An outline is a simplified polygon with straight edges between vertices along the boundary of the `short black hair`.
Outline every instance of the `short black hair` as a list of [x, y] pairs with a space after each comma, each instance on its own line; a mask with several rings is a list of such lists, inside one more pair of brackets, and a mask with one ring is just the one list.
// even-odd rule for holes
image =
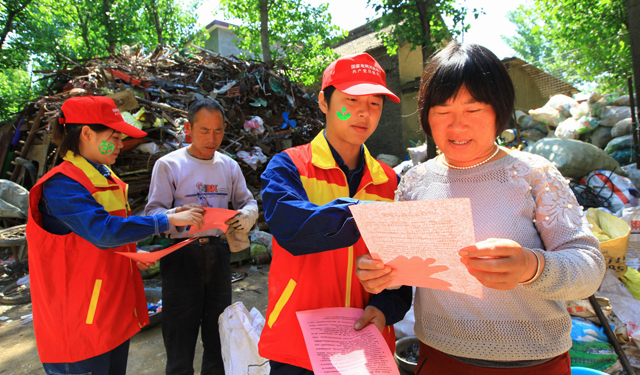
[[453, 40], [442, 50], [432, 57], [423, 72], [421, 79], [418, 100], [418, 108], [421, 127], [428, 136], [433, 137], [428, 119], [429, 110], [435, 106], [444, 104], [458, 93], [463, 84], [476, 101], [491, 105], [496, 115], [496, 136], [502, 133], [507, 127], [514, 109], [515, 93], [512, 81], [505, 66], [496, 55], [486, 48], [476, 44], [460, 44]]
[[211, 111], [218, 111], [221, 113], [224, 123], [226, 119], [224, 109], [219, 102], [213, 99], [209, 98], [195, 99], [189, 106], [187, 117], [188, 121], [193, 125], [196, 120], [198, 112], [202, 109], [207, 109]]

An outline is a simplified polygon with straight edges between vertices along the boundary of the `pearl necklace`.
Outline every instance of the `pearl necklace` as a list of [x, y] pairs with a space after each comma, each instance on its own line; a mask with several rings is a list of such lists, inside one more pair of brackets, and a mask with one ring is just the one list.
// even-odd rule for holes
[[470, 166], [462, 167], [454, 166], [450, 164], [445, 161], [444, 154], [442, 155], [441, 162], [446, 166], [453, 169], [463, 170], [477, 167], [486, 163], [496, 156], [499, 151], [500, 151], [500, 147], [496, 144], [495, 143], [496, 148], [495, 152], [488, 158], [481, 162], [477, 164]]

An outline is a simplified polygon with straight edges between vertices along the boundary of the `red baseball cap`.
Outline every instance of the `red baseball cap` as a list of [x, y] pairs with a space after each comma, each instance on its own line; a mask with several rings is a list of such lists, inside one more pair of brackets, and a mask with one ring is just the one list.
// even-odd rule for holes
[[371, 95], [385, 95], [395, 102], [400, 102], [400, 99], [386, 87], [386, 75], [383, 69], [373, 57], [366, 53], [358, 53], [342, 56], [330, 64], [324, 71], [322, 85], [322, 90], [331, 85], [337, 89], [347, 94], [356, 96]]
[[127, 135], [136, 138], [145, 137], [147, 133], [125, 122], [113, 99], [102, 96], [86, 96], [82, 97], [75, 97], [67, 99], [63, 104], [61, 109], [63, 113], [59, 120], [61, 124], [101, 124]]

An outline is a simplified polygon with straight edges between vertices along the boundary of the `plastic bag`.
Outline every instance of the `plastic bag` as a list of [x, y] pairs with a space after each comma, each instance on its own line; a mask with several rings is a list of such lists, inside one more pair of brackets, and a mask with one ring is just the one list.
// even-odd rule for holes
[[251, 152], [241, 151], [238, 152], [237, 155], [240, 159], [250, 166], [253, 170], [257, 170], [257, 166], [258, 162], [263, 163], [263, 164], [267, 162], [267, 157], [263, 153], [261, 148], [256, 146]]
[[622, 149], [613, 152], [609, 155], [621, 164], [627, 164], [632, 162], [633, 158], [633, 153], [631, 149]]
[[567, 117], [571, 117], [572, 115], [570, 111], [573, 108], [578, 106], [578, 102], [574, 99], [565, 95], [558, 94], [550, 98], [546, 105], [551, 107], [559, 111], [563, 116]]
[[630, 106], [630, 99], [629, 95], [623, 95], [613, 99], [610, 104], [614, 106]]
[[570, 111], [572, 117], [577, 119], [590, 114], [590, 110], [589, 106], [587, 102], [583, 102], [578, 104], [578, 105], [571, 108]]
[[597, 209], [589, 208], [585, 216], [591, 225], [591, 229], [593, 233], [598, 239], [600, 243], [600, 249], [605, 258], [606, 263], [608, 268], [613, 270], [620, 276], [624, 275], [627, 269], [625, 258], [629, 241], [630, 226], [621, 219]]
[[613, 138], [611, 135], [611, 128], [607, 127], [599, 127], [592, 131], [591, 138], [591, 143], [596, 146], [600, 148], [604, 149], [609, 142]]
[[595, 170], [621, 170], [620, 164], [601, 149], [591, 144], [572, 139], [552, 138], [543, 138], [527, 148], [526, 151], [545, 157], [553, 163], [563, 176], [578, 179]]
[[413, 295], [412, 300], [412, 304], [408, 312], [407, 312], [402, 320], [394, 324], [394, 328], [397, 340], [403, 337], [415, 336], [414, 328], [415, 322], [414, 307], [413, 302], [415, 299], [416, 287], [412, 287], [412, 291]]
[[534, 120], [550, 126], [555, 127], [561, 122], [561, 118], [560, 111], [549, 106], [547, 104], [541, 108], [529, 110], [529, 114]]
[[606, 368], [614, 364], [618, 358], [613, 347], [609, 344], [606, 336], [603, 332], [602, 328], [587, 320], [579, 318], [572, 318], [572, 327], [571, 332], [572, 346], [569, 352], [572, 366], [578, 366], [601, 370]]
[[376, 158], [378, 161], [382, 162], [392, 168], [399, 164], [400, 160], [397, 156], [388, 154], [378, 154]]
[[251, 242], [261, 244], [266, 247], [269, 252], [272, 253], [272, 240], [273, 236], [270, 233], [262, 231], [257, 230], [251, 234]]
[[598, 124], [597, 119], [593, 118], [588, 118], [585, 116], [581, 118], [576, 120], [575, 118], [571, 117], [561, 122], [558, 126], [555, 131], [555, 136], [561, 138], [577, 139], [581, 133], [582, 134], [587, 133], [593, 130]]
[[528, 115], [521, 111], [516, 111], [516, 113], [520, 112], [520, 116], [519, 116], [517, 121], [520, 126], [522, 130], [535, 129], [546, 134], [548, 130], [547, 125], [538, 121], [534, 120], [530, 115]]
[[581, 128], [579, 124], [575, 119], [571, 117], [561, 122], [555, 130], [555, 136], [561, 138], [573, 139], [577, 139], [581, 131]]
[[245, 122], [243, 126], [245, 130], [246, 131], [252, 134], [258, 135], [262, 135], [263, 134], [265, 130], [264, 126], [264, 122], [261, 117], [257, 116], [255, 116]]
[[220, 316], [218, 320], [220, 335], [222, 354], [226, 375], [269, 375], [270, 371], [270, 367], [269, 360], [260, 356], [258, 352], [258, 345], [260, 337], [265, 321], [259, 311], [252, 307], [251, 313], [249, 313], [242, 302], [236, 302], [226, 308]]
[[635, 268], [628, 267], [626, 272], [621, 278], [620, 276], [620, 281], [625, 285], [630, 292], [636, 299], [640, 300], [640, 273]]
[[604, 150], [607, 154], [611, 154], [615, 151], [627, 149], [631, 149], [633, 146], [633, 135], [629, 134], [624, 136], [613, 138], [607, 145]]
[[631, 133], [632, 118], [626, 118], [624, 119], [619, 121], [612, 127], [611, 132], [612, 137], [614, 138], [626, 135]]
[[[565, 308], [569, 314], [573, 317], [588, 318], [592, 318], [597, 316], [593, 307], [588, 299], [583, 299], [581, 300], [572, 300], [564, 301]], [[601, 297], [596, 297], [602, 311], [605, 316], [609, 316], [611, 314], [612, 310], [610, 302], [607, 298]]]
[[144, 143], [137, 146], [136, 146], [135, 150], [145, 154], [154, 154], [158, 152], [159, 152], [160, 148], [155, 142], [147, 142], [149, 143]]
[[631, 117], [630, 107], [613, 106], [609, 106], [602, 108], [595, 112], [600, 119], [600, 125], [605, 126], [612, 126], [621, 120]]
[[417, 165], [427, 160], [427, 144], [425, 143], [419, 146], [407, 148], [410, 158], [413, 164], [413, 165]]
[[640, 300], [635, 299], [631, 293], [617, 277], [617, 274], [612, 270], [607, 270], [599, 290], [602, 295], [607, 297], [611, 302], [612, 308], [614, 313], [620, 320], [626, 324], [629, 337], [640, 342]]
[[9, 218], [27, 218], [28, 214], [29, 198], [29, 191], [22, 186], [9, 180], [1, 179], [0, 182], [0, 217]]

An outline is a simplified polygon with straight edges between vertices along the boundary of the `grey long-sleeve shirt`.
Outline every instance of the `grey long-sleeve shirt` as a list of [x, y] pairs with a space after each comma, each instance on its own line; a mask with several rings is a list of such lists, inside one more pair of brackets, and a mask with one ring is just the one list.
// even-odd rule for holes
[[404, 176], [398, 188], [396, 200], [400, 201], [470, 197], [476, 242], [491, 238], [510, 239], [545, 257], [546, 264], [539, 279], [531, 284], [506, 291], [484, 288], [484, 296], [482, 300], [452, 292], [418, 287], [415, 300], [416, 336], [424, 343], [453, 356], [494, 361], [516, 361], [552, 358], [566, 352], [571, 346], [571, 320], [561, 301], [586, 298], [596, 291], [604, 275], [605, 261], [599, 249], [599, 242], [592, 233], [583, 212], [567, 182], [549, 161], [539, 156], [523, 152], [514, 151], [507, 156], [481, 166], [465, 170], [449, 169], [432, 160], [415, 167]]
[[[208, 160], [199, 159], [192, 156], [187, 152], [186, 148], [182, 148], [166, 155], [157, 160], [153, 169], [149, 193], [149, 199], [145, 211], [146, 216], [163, 213], [174, 213], [176, 208], [185, 204], [194, 203], [204, 207], [229, 208], [229, 201], [236, 210], [240, 209], [250, 211], [253, 218], [258, 218], [258, 208], [255, 200], [246, 185], [245, 179], [237, 162], [222, 153], [215, 152], [214, 157]], [[171, 226], [168, 232], [171, 238], [177, 238], [190, 237], [187, 231], [182, 231], [178, 228]], [[221, 230], [215, 228], [198, 234], [200, 236], [213, 236], [222, 234]]]

